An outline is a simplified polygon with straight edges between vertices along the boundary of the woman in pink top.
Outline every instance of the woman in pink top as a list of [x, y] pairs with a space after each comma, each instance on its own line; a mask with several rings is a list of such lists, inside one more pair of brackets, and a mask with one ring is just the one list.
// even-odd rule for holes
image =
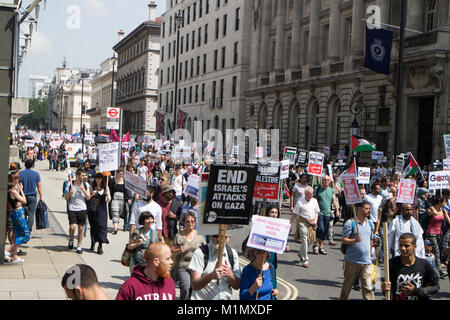
[[442, 225], [445, 218], [449, 224], [450, 223], [450, 219], [447, 212], [443, 208], [446, 204], [446, 199], [442, 197], [438, 196], [433, 196], [431, 200], [431, 206], [427, 213], [430, 217], [430, 221], [426, 230], [426, 238], [430, 240], [434, 243], [433, 248], [433, 252], [440, 275], [443, 277], [447, 274], [444, 270], [445, 265], [441, 265], [440, 256], [440, 249], [442, 238]]

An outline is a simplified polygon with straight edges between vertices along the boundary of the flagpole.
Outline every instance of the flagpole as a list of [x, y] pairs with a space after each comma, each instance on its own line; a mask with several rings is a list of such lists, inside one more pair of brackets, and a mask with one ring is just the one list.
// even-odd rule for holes
[[402, 111], [403, 101], [403, 84], [404, 62], [404, 45], [406, 22], [407, 0], [401, 0], [402, 9], [401, 12], [401, 20], [399, 50], [398, 66], [397, 79], [396, 106], [395, 129], [394, 152], [394, 156], [399, 155], [401, 136], [401, 131], [400, 133]]

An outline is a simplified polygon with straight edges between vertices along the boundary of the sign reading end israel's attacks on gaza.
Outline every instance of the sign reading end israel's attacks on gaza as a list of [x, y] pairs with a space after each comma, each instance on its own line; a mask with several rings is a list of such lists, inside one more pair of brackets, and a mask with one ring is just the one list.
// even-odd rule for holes
[[210, 170], [207, 193], [204, 212], [204, 224], [219, 224], [228, 225], [232, 224], [239, 225], [249, 225], [255, 183], [257, 172], [257, 165], [213, 165]]

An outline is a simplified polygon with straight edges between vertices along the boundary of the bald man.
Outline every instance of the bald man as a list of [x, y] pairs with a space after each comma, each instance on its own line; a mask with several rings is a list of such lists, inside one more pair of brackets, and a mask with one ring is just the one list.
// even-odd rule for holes
[[115, 300], [176, 300], [175, 287], [174, 281], [170, 276], [170, 272], [173, 265], [171, 250], [166, 244], [159, 242], [157, 243], [152, 243], [145, 252], [145, 256], [146, 265], [138, 265], [133, 268], [132, 275], [121, 287]]

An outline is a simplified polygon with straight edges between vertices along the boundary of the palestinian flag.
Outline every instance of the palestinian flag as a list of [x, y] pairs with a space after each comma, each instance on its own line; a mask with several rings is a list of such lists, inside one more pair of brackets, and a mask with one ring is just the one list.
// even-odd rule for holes
[[361, 152], [367, 152], [376, 151], [376, 147], [375, 145], [370, 143], [366, 140], [361, 137], [352, 135], [351, 139], [351, 143], [352, 153]]
[[413, 176], [418, 172], [420, 172], [422, 174], [418, 163], [410, 152], [405, 155], [405, 162], [404, 164], [402, 178], [406, 178], [409, 176]]

